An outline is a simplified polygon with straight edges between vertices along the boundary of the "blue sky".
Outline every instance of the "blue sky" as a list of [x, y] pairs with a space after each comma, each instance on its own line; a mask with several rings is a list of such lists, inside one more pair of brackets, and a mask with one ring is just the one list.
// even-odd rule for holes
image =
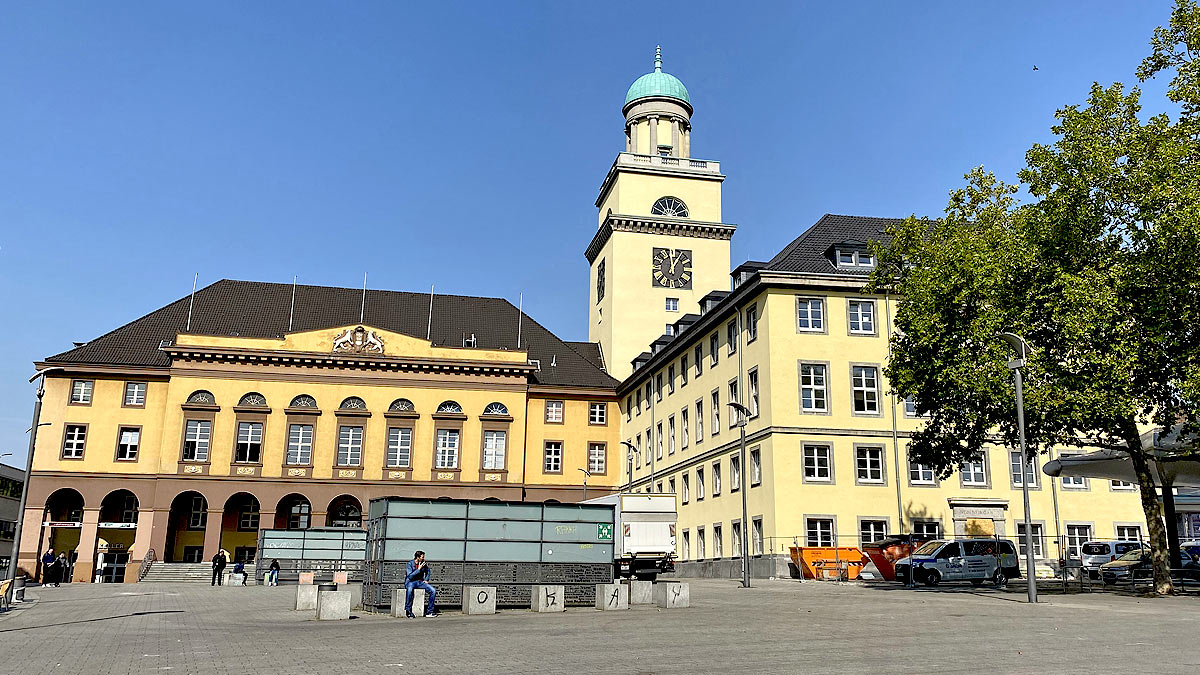
[[[583, 252], [594, 232], [596, 190], [623, 142], [621, 106], [627, 85], [650, 68], [655, 44], [662, 44], [666, 69], [687, 84], [695, 107], [692, 155], [723, 162], [725, 220], [739, 225], [732, 260], [766, 259], [826, 212], [884, 216], [938, 213], [966, 170], [981, 164], [1011, 179], [1032, 142], [1048, 140], [1054, 109], [1083, 100], [1092, 81], [1130, 83], [1154, 27], [1169, 20], [1169, 1], [1133, 2], [753, 3], [409, 3], [389, 2], [21, 3], [8, 5], [0, 30], [0, 349], [0, 448], [23, 462], [33, 387], [25, 383], [35, 360], [70, 348], [188, 293], [196, 272], [202, 285], [224, 278], [357, 286], [368, 271], [371, 287], [508, 297], [565, 339], [586, 339], [588, 272]], [[1148, 83], [1147, 109], [1161, 105], [1162, 83]]]

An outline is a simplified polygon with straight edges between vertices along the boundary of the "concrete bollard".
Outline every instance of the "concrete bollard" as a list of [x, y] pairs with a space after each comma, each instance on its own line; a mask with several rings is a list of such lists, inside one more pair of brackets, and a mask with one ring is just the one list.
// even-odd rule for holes
[[346, 584], [345, 588], [351, 592], [351, 605], [352, 609], [358, 609], [362, 608], [362, 597], [363, 589], [361, 583], [354, 583], [352, 584]]
[[496, 614], [496, 602], [497, 588], [486, 586], [465, 586], [463, 590], [462, 613], [467, 615]]
[[348, 583], [348, 573], [345, 571], [338, 571], [333, 573], [333, 583], [339, 584], [339, 585]]
[[688, 583], [669, 582], [671, 583], [659, 583], [654, 586], [654, 604], [661, 608], [683, 608], [690, 607], [690, 588]]
[[629, 588], [626, 584], [615, 583], [613, 584], [596, 584], [596, 593], [595, 608], [601, 610], [625, 610], [629, 609]]
[[654, 603], [653, 593], [654, 583], [650, 581], [628, 580], [629, 592], [629, 601], [631, 605], [636, 605], [643, 604], [648, 605]]
[[301, 585], [312, 585], [314, 582], [314, 573], [310, 572], [299, 572], [299, 578], [298, 583]]
[[294, 610], [298, 611], [314, 611], [317, 606], [317, 586], [311, 585], [300, 585], [296, 587], [296, 598]]
[[[392, 590], [392, 602], [391, 615], [395, 617], [405, 617], [405, 609], [406, 591], [403, 587], [399, 587]], [[422, 589], [414, 589], [412, 612], [415, 616], [420, 617], [424, 616], [426, 606], [425, 591]]]
[[347, 590], [339, 590], [337, 591], [320, 591], [317, 595], [316, 618], [320, 620], [349, 620], [351, 610], [351, 592]]
[[565, 587], [561, 585], [534, 585], [531, 591], [531, 610], [537, 612], [565, 612]]

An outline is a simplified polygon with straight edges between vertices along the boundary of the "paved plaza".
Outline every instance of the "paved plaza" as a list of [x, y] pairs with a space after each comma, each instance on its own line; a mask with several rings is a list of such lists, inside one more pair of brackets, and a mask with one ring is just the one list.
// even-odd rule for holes
[[1196, 672], [1200, 656], [1193, 642], [1200, 633], [1200, 599], [1193, 597], [1150, 599], [1101, 593], [1046, 597], [1036, 608], [1023, 604], [1023, 590], [1001, 592], [968, 588], [927, 590], [766, 580], [747, 592], [725, 580], [692, 580], [692, 608], [678, 611], [639, 606], [627, 612], [602, 612], [582, 607], [557, 615], [512, 610], [489, 616], [463, 616], [450, 609], [440, 618], [407, 620], [360, 612], [351, 621], [317, 622], [291, 610], [295, 587], [216, 588], [186, 584], [76, 585], [28, 591], [33, 601], [0, 618], [1, 672], [28, 675], [47, 673], [196, 673], [201, 674], [420, 673], [776, 673], [891, 672], [902, 666], [907, 672], [1139, 672], [1172, 673]]

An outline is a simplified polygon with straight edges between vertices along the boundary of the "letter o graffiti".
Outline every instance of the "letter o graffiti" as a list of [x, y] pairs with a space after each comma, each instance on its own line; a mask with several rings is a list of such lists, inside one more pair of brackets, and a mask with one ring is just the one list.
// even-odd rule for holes
[[489, 596], [488, 595], [487, 591], [482, 590], [477, 593], [477, 603], [483, 603], [487, 602]]

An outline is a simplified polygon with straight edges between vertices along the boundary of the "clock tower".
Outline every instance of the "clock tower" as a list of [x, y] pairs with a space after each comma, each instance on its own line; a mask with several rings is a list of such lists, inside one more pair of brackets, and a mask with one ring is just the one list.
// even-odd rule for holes
[[656, 51], [653, 71], [638, 78], [629, 88], [622, 111], [625, 119], [625, 151], [619, 154], [606, 175], [597, 200], [599, 228], [585, 254], [590, 265], [589, 340], [600, 344], [609, 374], [622, 380], [632, 372], [631, 362], [683, 315], [699, 311], [699, 299], [713, 290], [727, 290], [730, 285], [730, 242], [736, 226], [721, 222], [721, 187], [724, 177], [717, 161], [696, 159], [691, 156], [691, 101], [683, 82], [662, 70], [661, 50]]

